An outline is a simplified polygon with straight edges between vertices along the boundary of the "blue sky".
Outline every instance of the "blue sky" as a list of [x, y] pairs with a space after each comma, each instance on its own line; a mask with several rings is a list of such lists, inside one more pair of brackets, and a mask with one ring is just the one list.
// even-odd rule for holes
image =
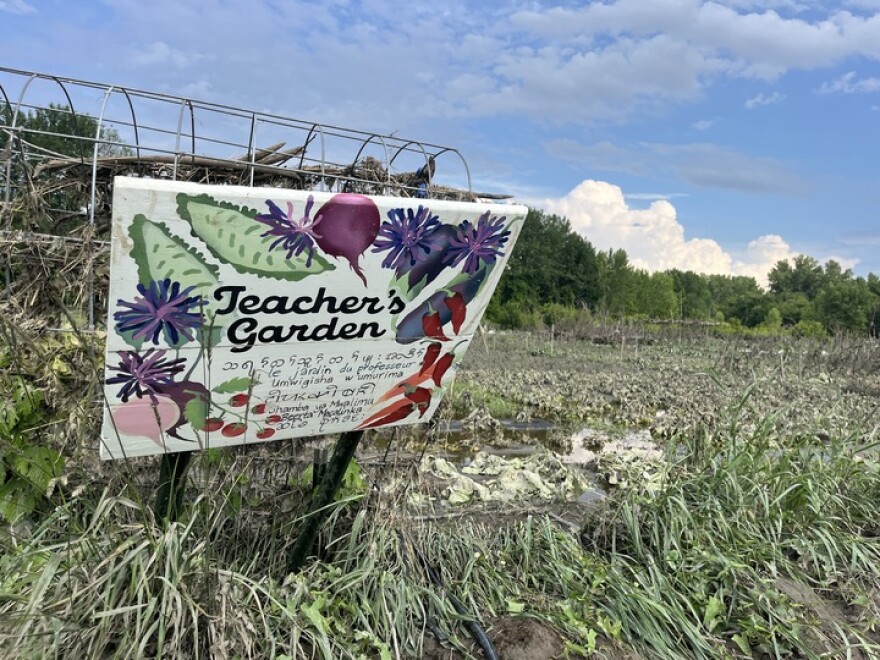
[[[458, 147], [469, 160], [477, 189], [513, 193], [520, 201], [564, 214], [597, 248], [626, 248], [635, 264], [651, 269], [671, 267], [763, 277], [776, 260], [803, 253], [822, 259], [835, 258], [858, 274], [880, 271], [880, 0], [821, 2], [790, 0], [624, 0], [600, 2], [487, 1], [475, 2], [245, 0], [0, 0], [0, 65], [160, 91], [372, 131], [380, 131]], [[437, 180], [456, 183], [462, 175], [454, 161], [441, 161]]]

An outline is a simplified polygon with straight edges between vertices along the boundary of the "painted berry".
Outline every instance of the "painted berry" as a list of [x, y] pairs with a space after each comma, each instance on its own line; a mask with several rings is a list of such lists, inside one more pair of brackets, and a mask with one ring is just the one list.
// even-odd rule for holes
[[262, 429], [256, 433], [256, 437], [260, 439], [265, 439], [270, 437], [276, 433], [275, 429], [266, 427]]
[[281, 415], [275, 414], [266, 418], [265, 423], [270, 424], [275, 424], [281, 421], [282, 419]]
[[233, 396], [230, 400], [230, 406], [235, 407], [241, 407], [246, 406], [249, 400], [249, 395], [242, 393]]
[[251, 412], [254, 414], [261, 414], [265, 413], [266, 408], [266, 404], [262, 403], [257, 405], [256, 405], [251, 408]]
[[216, 431], [222, 428], [224, 424], [223, 420], [219, 418], [209, 418], [205, 420], [204, 426], [204, 430], [210, 432]]
[[237, 437], [245, 433], [247, 427], [244, 423], [236, 422], [235, 423], [231, 423], [224, 426], [221, 432], [225, 437]]

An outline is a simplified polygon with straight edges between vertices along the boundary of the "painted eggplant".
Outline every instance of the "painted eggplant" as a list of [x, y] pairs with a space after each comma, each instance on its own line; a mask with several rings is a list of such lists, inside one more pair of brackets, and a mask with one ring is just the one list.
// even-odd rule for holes
[[[470, 303], [477, 295], [491, 268], [483, 267], [469, 278], [448, 288], [437, 291], [428, 299], [407, 315], [398, 325], [396, 337], [396, 342], [404, 344], [411, 343], [427, 337], [442, 341], [450, 339], [442, 333], [442, 327], [453, 320], [453, 311], [447, 303], [454, 298], [458, 301], [458, 293], [465, 304]], [[460, 326], [463, 321], [460, 310], [456, 312], [456, 325]], [[438, 314], [437, 318], [433, 318], [433, 314]]]
[[423, 280], [425, 286], [437, 278], [444, 269], [448, 267], [447, 249], [452, 239], [456, 235], [457, 229], [455, 225], [443, 224], [430, 232], [428, 240], [430, 246], [430, 250], [423, 260], [418, 261], [408, 272], [408, 284], [411, 289]]

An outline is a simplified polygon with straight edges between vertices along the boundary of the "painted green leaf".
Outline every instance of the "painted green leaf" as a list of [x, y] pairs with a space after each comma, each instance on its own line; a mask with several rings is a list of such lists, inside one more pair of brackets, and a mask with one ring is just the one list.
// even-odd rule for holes
[[183, 288], [191, 286], [195, 287], [195, 294], [202, 295], [206, 305], [210, 301], [214, 289], [218, 283], [218, 268], [207, 263], [202, 255], [194, 248], [187, 245], [179, 238], [171, 233], [163, 223], [151, 221], [142, 214], [137, 214], [128, 232], [134, 244], [131, 254], [138, 267], [138, 278], [142, 284], [148, 285], [151, 280], [160, 281], [166, 279], [179, 282]]
[[205, 429], [206, 419], [208, 414], [209, 404], [206, 398], [200, 393], [196, 393], [186, 404], [184, 408], [184, 417], [194, 430], [199, 431]]
[[244, 392], [248, 391], [250, 389], [252, 381], [250, 377], [240, 377], [228, 380], [212, 388], [213, 392], [221, 394]]
[[254, 219], [258, 211], [215, 200], [206, 194], [194, 196], [181, 193], [177, 196], [179, 216], [191, 224], [193, 234], [202, 240], [214, 256], [242, 273], [250, 273], [265, 277], [293, 281], [336, 268], [315, 251], [312, 261], [307, 268], [307, 253], [287, 259], [286, 250], [271, 247], [278, 237], [262, 236], [267, 227]]

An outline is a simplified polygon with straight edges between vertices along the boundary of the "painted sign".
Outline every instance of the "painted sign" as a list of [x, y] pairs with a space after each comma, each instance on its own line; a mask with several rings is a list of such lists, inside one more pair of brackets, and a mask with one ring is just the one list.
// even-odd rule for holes
[[527, 209], [517, 206], [193, 184], [120, 177], [114, 181], [112, 240], [102, 457], [114, 459], [424, 422], [430, 420], [479, 323], [520, 230]]

